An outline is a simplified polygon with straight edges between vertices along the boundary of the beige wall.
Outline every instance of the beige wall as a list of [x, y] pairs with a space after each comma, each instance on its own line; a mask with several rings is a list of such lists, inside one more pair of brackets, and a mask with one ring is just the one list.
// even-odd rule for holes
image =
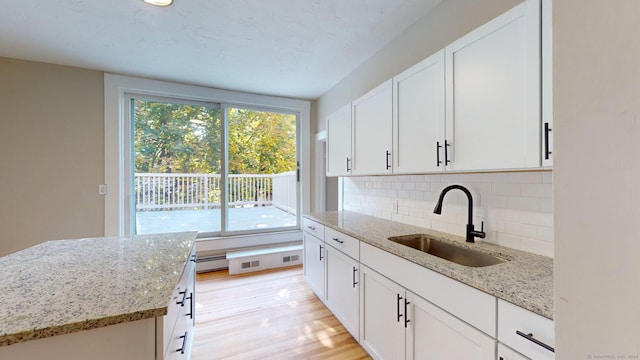
[[360, 96], [386, 80], [399, 73], [446, 46], [453, 41], [523, 1], [520, 0], [445, 0], [429, 14], [410, 27], [401, 35], [364, 63], [346, 78], [317, 100], [316, 117], [317, 123], [312, 128], [313, 133], [325, 129], [325, 120], [327, 115]]
[[637, 38], [640, 33], [640, 2], [625, 0], [596, 1], [572, 0], [555, 0], [553, 4], [554, 48], [554, 181], [555, 249], [555, 312], [557, 359], [587, 359], [592, 358], [631, 359], [640, 357], [640, 101], [640, 43]]
[[0, 256], [52, 239], [100, 236], [104, 233], [104, 198], [97, 193], [98, 184], [104, 181], [103, 73], [99, 72], [39, 63], [0, 58], [0, 155]]

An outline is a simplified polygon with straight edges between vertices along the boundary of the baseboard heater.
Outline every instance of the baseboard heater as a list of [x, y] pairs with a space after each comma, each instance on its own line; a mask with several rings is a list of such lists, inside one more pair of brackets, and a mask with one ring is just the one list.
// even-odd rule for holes
[[228, 251], [226, 255], [228, 262], [229, 274], [236, 274], [254, 271], [297, 265], [302, 264], [302, 253], [303, 247], [301, 243], [295, 245], [291, 245], [275, 247], [269, 247], [246, 250]]
[[220, 255], [215, 255], [203, 257], [198, 257], [196, 261], [196, 272], [199, 273], [214, 271], [218, 270], [227, 269], [228, 267], [228, 261], [225, 254], [218, 254]]

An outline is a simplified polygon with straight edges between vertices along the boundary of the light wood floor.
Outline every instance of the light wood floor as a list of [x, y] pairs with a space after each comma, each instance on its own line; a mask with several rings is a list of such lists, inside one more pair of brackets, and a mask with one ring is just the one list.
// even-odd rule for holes
[[196, 327], [192, 353], [192, 360], [238, 359], [371, 359], [366, 353], [309, 288], [304, 280], [301, 267], [288, 268], [231, 276], [225, 271], [198, 274], [196, 280]]

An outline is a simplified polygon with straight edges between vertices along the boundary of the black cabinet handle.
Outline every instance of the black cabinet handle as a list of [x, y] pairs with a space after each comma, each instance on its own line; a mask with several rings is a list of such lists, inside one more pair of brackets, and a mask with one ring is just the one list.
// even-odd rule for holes
[[451, 145], [446, 139], [444, 143], [445, 159], [445, 166], [449, 164], [450, 163], [448, 151], [448, 147]]
[[391, 168], [391, 164], [390, 163], [389, 158], [391, 154], [387, 149], [386, 154], [386, 170], [387, 170]]
[[181, 352], [179, 353], [184, 354], [186, 346], [186, 344], [188, 333], [189, 332], [185, 331], [184, 335], [179, 337], [179, 338], [183, 339], [181, 348], [176, 350], [176, 352]]
[[176, 304], [181, 305], [183, 307], [185, 303], [186, 299], [186, 294], [188, 290], [188, 289], [185, 288], [185, 290], [178, 293], [183, 295], [181, 301], [177, 301]]
[[549, 149], [550, 146], [549, 141], [549, 134], [552, 130], [549, 126], [549, 122], [545, 122], [544, 126], [544, 130], [545, 154], [545, 160], [549, 159], [551, 154], [552, 154]]
[[442, 145], [441, 146], [438, 140], [436, 144], [437, 160], [437, 167], [439, 167], [442, 162], [440, 159], [440, 147], [441, 149]]
[[358, 283], [356, 280], [356, 273], [358, 270], [355, 266], [353, 267], [352, 278], [353, 288], [355, 288]]
[[189, 313], [185, 314], [185, 316], [189, 316], [191, 320], [192, 318], [193, 320], [193, 292], [191, 292], [188, 298], [187, 296], [187, 298], [190, 302], [190, 308]]
[[404, 311], [405, 317], [404, 327], [407, 328], [407, 326], [410, 321], [407, 314], [408, 314], [407, 309], [407, 308], [410, 303], [410, 302], [405, 299], [404, 307]]
[[344, 240], [341, 240], [337, 238], [333, 238], [331, 239], [341, 244], [345, 243], [344, 242]]
[[323, 255], [322, 253], [323, 247], [321, 244], [319, 247], [319, 260], [322, 261], [323, 259]]
[[548, 350], [552, 352], [556, 352], [554, 348], [534, 338], [532, 333], [530, 333], [526, 334], [518, 330], [516, 330], [516, 334]]
[[351, 170], [349, 164], [350, 166], [351, 159], [348, 157], [346, 157], [346, 171], [348, 174]]
[[314, 226], [308, 225], [307, 228], [313, 231], [317, 230], [316, 229]]
[[400, 313], [400, 302], [403, 298], [403, 297], [399, 295], [401, 294], [397, 294], [397, 322], [400, 322], [400, 320], [403, 315], [403, 314]]
[[191, 256], [190, 261], [195, 262], [197, 262], [197, 255], [195, 254]]

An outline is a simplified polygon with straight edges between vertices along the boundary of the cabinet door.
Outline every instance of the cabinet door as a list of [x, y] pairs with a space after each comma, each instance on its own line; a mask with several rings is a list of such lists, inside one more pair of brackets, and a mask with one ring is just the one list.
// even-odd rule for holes
[[392, 80], [390, 79], [353, 102], [352, 107], [353, 137], [353, 175], [364, 175], [387, 174], [392, 172], [392, 160], [391, 156], [392, 144]]
[[304, 272], [307, 283], [319, 298], [324, 302], [325, 288], [325, 246], [323, 241], [303, 231], [304, 251]]
[[327, 246], [326, 249], [326, 305], [357, 341], [359, 337], [359, 263], [331, 246]]
[[445, 88], [445, 58], [444, 49], [433, 55], [393, 78], [393, 173], [415, 173], [439, 171], [443, 171], [445, 167], [444, 160]]
[[528, 0], [482, 26], [446, 47], [446, 82], [447, 92], [446, 127], [447, 139], [451, 146], [451, 162], [446, 169], [461, 170], [502, 169], [541, 167], [540, 136], [541, 132], [540, 101], [540, 0]]
[[542, 0], [541, 14], [542, 24], [541, 32], [542, 40], [541, 54], [542, 64], [542, 125], [542, 167], [552, 167], [553, 163], [553, 87], [552, 82], [553, 78], [552, 69], [552, 7], [551, 0]]
[[497, 356], [498, 360], [528, 360], [530, 359], [520, 354], [514, 350], [501, 343], [498, 343], [498, 354]]
[[407, 299], [409, 303], [409, 320], [407, 332], [407, 340], [406, 359], [462, 359], [491, 360], [495, 359], [495, 342], [492, 338], [457, 318], [414, 294], [407, 292]]
[[327, 153], [326, 176], [342, 176], [351, 174], [352, 142], [351, 103], [347, 105], [327, 117], [327, 121], [326, 125], [327, 131]]
[[375, 359], [386, 359], [393, 360], [405, 358], [404, 295], [404, 288], [363, 265], [360, 266], [360, 345]]

